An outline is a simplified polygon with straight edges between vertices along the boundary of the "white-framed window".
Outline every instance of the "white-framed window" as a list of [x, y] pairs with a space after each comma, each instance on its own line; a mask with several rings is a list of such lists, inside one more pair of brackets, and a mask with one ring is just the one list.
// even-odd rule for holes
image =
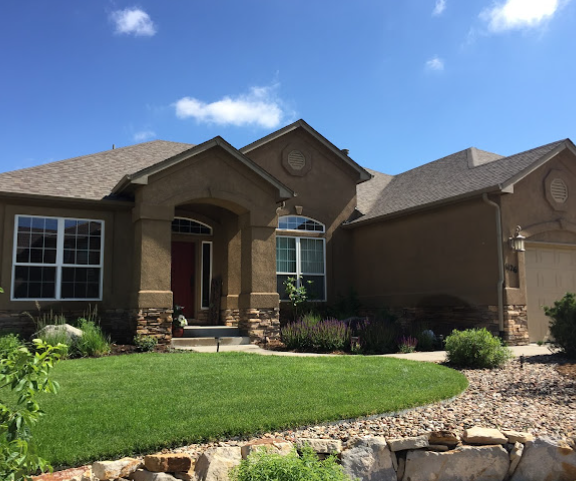
[[281, 300], [288, 300], [284, 284], [288, 278], [295, 278], [297, 287], [304, 285], [311, 300], [320, 301], [326, 301], [326, 294], [325, 239], [321, 237], [298, 236], [284, 235], [284, 231], [293, 231], [297, 230], [317, 233], [324, 232], [324, 225], [312, 219], [299, 216], [284, 216], [279, 218], [279, 226], [277, 230], [276, 244], [277, 289]]
[[212, 228], [205, 224], [193, 219], [181, 217], [175, 217], [172, 223], [172, 233], [186, 234], [212, 235]]
[[102, 291], [104, 221], [100, 220], [24, 215], [15, 215], [13, 265], [11, 295], [12, 300], [102, 300]]

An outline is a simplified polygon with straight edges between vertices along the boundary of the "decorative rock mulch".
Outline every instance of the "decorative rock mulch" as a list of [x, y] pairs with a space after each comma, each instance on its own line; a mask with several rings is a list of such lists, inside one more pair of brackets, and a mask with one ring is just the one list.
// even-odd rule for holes
[[[334, 441], [353, 444], [365, 436], [384, 438], [391, 451], [411, 449], [416, 453], [425, 442], [422, 436], [429, 438], [426, 452], [440, 454], [444, 451], [453, 449], [462, 439], [458, 433], [470, 436], [466, 441], [471, 444], [482, 443], [509, 444], [509, 460], [518, 464], [524, 443], [532, 443], [532, 437], [550, 436], [557, 439], [567, 439], [571, 444], [576, 434], [576, 379], [560, 374], [557, 369], [558, 358], [554, 356], [535, 356], [521, 361], [517, 359], [509, 363], [505, 368], [497, 370], [463, 370], [471, 385], [462, 395], [453, 400], [396, 414], [307, 427], [295, 430], [263, 434], [261, 438], [295, 442], [303, 438], [322, 440], [331, 445]], [[238, 453], [247, 440], [236, 438], [225, 441], [187, 446], [175, 449], [172, 453], [189, 455], [192, 459], [198, 459], [202, 453], [218, 447], [238, 448]], [[501, 438], [480, 439], [475, 438], [474, 425], [498, 430], [491, 433]], [[432, 462], [431, 454], [426, 455], [414, 454], [412, 458]], [[502, 450], [491, 454], [502, 457]], [[431, 438], [430, 432], [437, 432]], [[402, 438], [416, 438], [407, 441]], [[41, 478], [46, 481], [53, 478]], [[484, 436], [490, 431], [483, 431]]]

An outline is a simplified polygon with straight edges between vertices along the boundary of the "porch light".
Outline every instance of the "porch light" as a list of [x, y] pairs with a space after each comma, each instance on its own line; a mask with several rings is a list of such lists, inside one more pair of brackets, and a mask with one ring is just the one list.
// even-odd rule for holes
[[509, 238], [510, 246], [514, 251], [519, 252], [525, 252], [525, 245], [524, 243], [526, 238], [520, 233], [522, 229], [521, 226], [517, 226], [516, 231], [514, 236]]

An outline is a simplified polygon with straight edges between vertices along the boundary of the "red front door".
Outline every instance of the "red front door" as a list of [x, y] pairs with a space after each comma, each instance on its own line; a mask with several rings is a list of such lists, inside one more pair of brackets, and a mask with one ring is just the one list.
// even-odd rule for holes
[[171, 281], [173, 296], [173, 301], [175, 305], [184, 307], [183, 312], [186, 318], [190, 319], [194, 318], [195, 310], [195, 305], [194, 301], [195, 297], [195, 243], [172, 241]]

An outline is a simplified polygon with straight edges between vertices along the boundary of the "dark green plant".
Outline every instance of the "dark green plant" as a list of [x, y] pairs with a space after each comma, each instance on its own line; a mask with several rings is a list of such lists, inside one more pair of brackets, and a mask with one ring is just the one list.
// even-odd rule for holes
[[78, 328], [82, 330], [82, 336], [74, 340], [72, 348], [74, 352], [74, 354], [83, 357], [98, 357], [109, 354], [111, 350], [111, 345], [109, 336], [105, 335], [100, 328], [94, 321], [83, 318], [79, 318], [77, 322]]
[[158, 343], [157, 337], [146, 335], [139, 334], [134, 337], [134, 343], [137, 347], [138, 351], [143, 352], [149, 352], [153, 351]]
[[563, 298], [555, 302], [553, 307], [545, 307], [544, 310], [546, 315], [550, 317], [549, 328], [552, 339], [550, 340], [553, 346], [560, 349], [566, 355], [572, 358], [576, 358], [576, 295], [573, 293], [567, 293]]
[[426, 329], [418, 329], [414, 335], [418, 342], [418, 351], [432, 351], [439, 348], [437, 340], [432, 330]]
[[301, 457], [294, 451], [286, 455], [269, 452], [263, 449], [254, 451], [237, 467], [232, 469], [230, 477], [232, 481], [349, 481], [350, 477], [346, 475], [334, 456], [329, 457], [323, 461], [319, 460], [315, 452], [308, 446], [303, 448]]
[[344, 296], [340, 294], [337, 297], [335, 304], [332, 306], [331, 311], [333, 316], [339, 319], [346, 319], [352, 317], [356, 317], [360, 315], [360, 311], [362, 306], [359, 300], [357, 291], [353, 288], [351, 288], [347, 296]]
[[393, 320], [377, 319], [370, 320], [366, 319], [358, 323], [355, 330], [355, 334], [358, 338], [361, 351], [366, 354], [376, 354], [395, 353], [398, 349], [397, 341], [402, 334], [401, 326]]
[[447, 359], [449, 363], [460, 367], [479, 368], [493, 368], [500, 367], [513, 357], [511, 350], [503, 345], [498, 338], [494, 337], [491, 333], [484, 328], [480, 329], [470, 329], [463, 331], [454, 330], [446, 339], [445, 347], [447, 354]]
[[5, 357], [8, 353], [13, 351], [20, 347], [23, 343], [17, 334], [8, 333], [10, 334], [5, 334], [0, 336], [0, 358]]
[[36, 397], [38, 393], [56, 393], [58, 389], [58, 384], [50, 380], [49, 373], [66, 347], [61, 345], [51, 346], [36, 338], [33, 342], [35, 348], [34, 352], [23, 346], [10, 352], [4, 357], [0, 358], [0, 393], [13, 392], [17, 397], [15, 402], [8, 403], [0, 398], [0, 479], [7, 481], [17, 481], [30, 479], [30, 475], [38, 471], [44, 471], [50, 468], [48, 462], [37, 455], [30, 431], [30, 427], [35, 424], [44, 414], [38, 404]]

